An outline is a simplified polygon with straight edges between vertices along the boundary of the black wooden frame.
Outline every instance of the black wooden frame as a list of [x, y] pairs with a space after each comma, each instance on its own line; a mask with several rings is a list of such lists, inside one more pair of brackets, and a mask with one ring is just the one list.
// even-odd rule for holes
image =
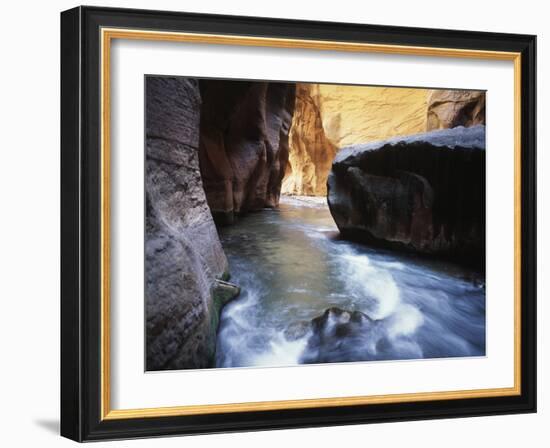
[[[532, 412], [536, 411], [536, 78], [536, 36], [321, 22], [89, 7], [79, 7], [61, 13], [61, 386], [61, 435], [79, 441], [217, 432], [304, 427]], [[269, 411], [113, 420], [101, 420], [100, 405], [100, 259], [100, 27], [108, 27], [288, 38], [517, 52], [521, 52], [521, 230], [521, 395], [499, 397]]]

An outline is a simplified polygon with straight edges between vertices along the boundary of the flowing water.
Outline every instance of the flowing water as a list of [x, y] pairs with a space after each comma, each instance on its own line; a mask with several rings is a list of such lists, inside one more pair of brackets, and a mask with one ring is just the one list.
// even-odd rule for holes
[[[481, 356], [485, 354], [485, 287], [479, 278], [450, 263], [430, 261], [392, 252], [374, 249], [338, 238], [338, 231], [325, 202], [283, 197], [279, 209], [248, 214], [234, 225], [221, 229], [220, 235], [225, 252], [228, 256], [232, 281], [241, 287], [241, 294], [223, 309], [218, 333], [216, 367], [285, 366], [309, 362], [329, 362], [410, 359], [465, 356]], [[356, 326], [351, 336], [345, 332], [333, 332], [330, 340], [323, 336], [323, 357], [319, 357], [319, 338], [313, 339], [311, 320], [321, 315], [332, 306], [349, 312], [359, 311], [368, 316], [367, 325]], [[343, 322], [349, 321], [350, 315], [345, 312]], [[325, 330], [332, 324], [329, 318]]]

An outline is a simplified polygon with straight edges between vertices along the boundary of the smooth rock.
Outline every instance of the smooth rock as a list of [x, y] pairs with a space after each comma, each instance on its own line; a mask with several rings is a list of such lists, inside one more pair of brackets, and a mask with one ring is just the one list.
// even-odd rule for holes
[[483, 270], [485, 263], [485, 126], [478, 125], [470, 128], [461, 127], [393, 139], [345, 148], [337, 154], [328, 181], [328, 202], [331, 213], [343, 237], [381, 246], [427, 254], [437, 254]]
[[217, 223], [223, 224], [232, 223], [236, 214], [270, 207], [277, 207], [279, 200], [281, 184], [288, 158], [288, 136], [294, 108], [295, 84], [268, 82], [255, 82], [220, 80], [199, 80], [202, 99], [200, 127], [200, 164], [204, 188], [210, 208]]

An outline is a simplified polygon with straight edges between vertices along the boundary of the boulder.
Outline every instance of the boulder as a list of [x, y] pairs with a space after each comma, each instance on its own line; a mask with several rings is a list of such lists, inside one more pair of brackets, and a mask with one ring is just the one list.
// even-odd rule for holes
[[480, 124], [485, 124], [485, 91], [459, 90], [432, 90], [428, 98], [427, 105], [427, 131], [440, 129], [453, 128], [459, 126], [463, 126], [467, 127]]
[[328, 202], [331, 213], [343, 237], [381, 246], [427, 254], [435, 254], [483, 269], [485, 262], [485, 126], [478, 125], [470, 128], [460, 127], [348, 147], [340, 151], [334, 160], [328, 182]]
[[224, 224], [231, 223], [237, 214], [269, 207], [277, 207], [279, 200], [281, 184], [288, 158], [288, 136], [294, 108], [295, 84], [271, 82], [255, 82], [220, 80], [199, 80], [202, 102], [200, 124], [200, 149], [199, 154], [203, 185], [210, 208], [217, 223]]
[[380, 338], [375, 334], [379, 332], [378, 323], [365, 314], [359, 311], [348, 311], [335, 307], [326, 310], [322, 315], [311, 320], [310, 335], [305, 349], [299, 362], [304, 364], [317, 363], [363, 361], [373, 359], [377, 356], [376, 351], [376, 341]]
[[197, 81], [178, 77], [147, 77], [146, 82], [146, 171], [145, 183], [146, 201], [145, 258], [146, 342], [146, 370], [178, 369], [211, 367], [214, 359], [217, 327], [220, 307], [231, 297], [238, 294], [238, 288], [229, 289], [218, 279], [227, 277], [228, 265], [204, 194], [199, 167], [199, 121], [201, 100]]
[[[333, 307], [326, 309], [323, 314], [311, 320], [308, 333], [306, 346], [300, 358], [300, 363], [310, 364], [315, 363], [350, 362], [408, 359], [421, 359], [431, 354], [424, 352], [417, 334], [417, 327], [405, 329], [399, 313], [406, 309], [405, 314], [409, 312], [410, 306], [405, 305], [402, 310], [380, 319], [374, 319], [364, 312], [356, 310], [352, 311]], [[460, 352], [460, 356], [465, 356], [464, 352]], [[406, 316], [405, 321], [410, 322]]]

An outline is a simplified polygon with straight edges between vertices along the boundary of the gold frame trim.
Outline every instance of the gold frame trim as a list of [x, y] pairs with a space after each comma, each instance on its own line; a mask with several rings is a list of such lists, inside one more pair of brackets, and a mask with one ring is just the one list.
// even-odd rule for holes
[[[100, 408], [101, 420], [160, 417], [270, 410], [301, 409], [309, 408], [456, 399], [512, 396], [521, 394], [521, 53], [492, 51], [345, 42], [241, 36], [150, 31], [131, 29], [101, 28], [101, 193], [101, 354], [101, 403]], [[498, 60], [514, 61], [514, 281], [514, 387], [504, 388], [362, 396], [254, 402], [131, 409], [110, 409], [111, 388], [110, 348], [110, 53], [112, 39], [122, 39], [265, 47], [307, 49], [330, 51], [361, 52], [406, 55]]]

